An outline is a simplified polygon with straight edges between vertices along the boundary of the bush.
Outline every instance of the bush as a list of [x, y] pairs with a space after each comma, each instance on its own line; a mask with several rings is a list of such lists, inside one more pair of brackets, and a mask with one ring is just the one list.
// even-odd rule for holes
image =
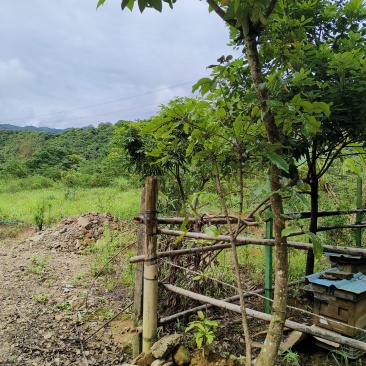
[[10, 178], [8, 177], [0, 181], [0, 193], [13, 193], [28, 190], [34, 190], [46, 188], [53, 188], [56, 184], [52, 179], [39, 175], [33, 175], [22, 179], [14, 178]]

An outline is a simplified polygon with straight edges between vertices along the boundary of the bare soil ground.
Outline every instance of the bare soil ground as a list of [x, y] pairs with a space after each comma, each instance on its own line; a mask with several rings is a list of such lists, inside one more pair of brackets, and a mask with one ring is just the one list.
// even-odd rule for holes
[[[56, 249], [39, 240], [28, 240], [37, 235], [33, 229], [25, 228], [14, 234], [14, 228], [1, 226], [2, 238], [0, 236], [0, 302], [1, 306], [0, 317], [0, 365], [118, 365], [131, 357], [126, 353], [129, 339], [135, 334], [130, 334], [131, 326], [130, 317], [122, 314], [107, 325], [103, 327], [109, 319], [120, 312], [130, 301], [127, 291], [122, 288], [106, 291], [104, 283], [90, 274], [89, 256], [79, 254], [74, 251]], [[60, 228], [49, 229], [46, 237], [55, 239]], [[6, 236], [7, 231], [15, 236], [11, 238]]]

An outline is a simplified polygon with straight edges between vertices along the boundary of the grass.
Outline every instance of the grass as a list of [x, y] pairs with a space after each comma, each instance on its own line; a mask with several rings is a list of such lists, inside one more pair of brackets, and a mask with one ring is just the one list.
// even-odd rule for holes
[[86, 274], [85, 272], [80, 271], [73, 276], [70, 281], [72, 285], [76, 287], [78, 286], [82, 286], [83, 284], [83, 279], [85, 278]]
[[29, 191], [27, 190], [15, 192], [11, 194], [7, 192], [0, 193], [0, 220], [12, 222], [23, 222], [32, 225], [36, 225], [39, 221], [38, 213], [43, 215], [43, 224], [48, 225], [56, 223], [66, 216], [81, 215], [87, 212], [107, 212], [127, 221], [139, 213], [141, 189], [134, 189], [123, 192], [114, 188], [92, 188], [74, 189], [72, 199], [68, 199], [66, 188], [59, 186], [58, 187], [37, 189]]
[[29, 272], [40, 276], [44, 276], [47, 272], [47, 270], [48, 264], [46, 258], [39, 256], [35, 254], [30, 259], [31, 264], [30, 265], [28, 268], [28, 270]]
[[48, 302], [49, 298], [49, 294], [45, 293], [38, 293], [40, 294], [35, 294], [34, 293], [33, 298], [37, 303], [41, 303], [44, 304]]

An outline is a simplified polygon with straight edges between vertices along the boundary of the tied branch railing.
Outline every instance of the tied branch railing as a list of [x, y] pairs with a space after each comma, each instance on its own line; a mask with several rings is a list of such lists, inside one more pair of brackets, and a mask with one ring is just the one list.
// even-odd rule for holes
[[[224, 299], [217, 299], [206, 296], [166, 283], [159, 283], [158, 277], [159, 265], [159, 259], [197, 253], [220, 251], [230, 247], [230, 236], [226, 235], [211, 236], [201, 233], [159, 228], [159, 224], [182, 224], [184, 218], [159, 218], [157, 209], [158, 195], [157, 177], [147, 177], [141, 200], [141, 215], [133, 220], [139, 223], [138, 246], [137, 255], [130, 258], [130, 263], [136, 263], [139, 267], [136, 272], [134, 301], [135, 305], [135, 326], [137, 327], [142, 324], [142, 351], [148, 351], [156, 339], [158, 323], [165, 324], [179, 317], [192, 313], [201, 307], [187, 310], [173, 315], [158, 321], [158, 288], [159, 284], [167, 290], [187, 297], [202, 303], [240, 313], [240, 306], [231, 303], [237, 299], [237, 295]], [[313, 325], [305, 325], [294, 321], [286, 320], [285, 326], [292, 329], [360, 350], [366, 353], [366, 343]], [[175, 250], [158, 252], [157, 235], [164, 235], [212, 241], [218, 244]], [[366, 249], [358, 247], [342, 247], [330, 245], [323, 245], [323, 252], [347, 254], [366, 258]], [[255, 245], [270, 247], [274, 245], [274, 240], [237, 236], [236, 241], [236, 246]], [[270, 314], [246, 308], [247, 316], [270, 322], [272, 318]], [[359, 218], [359, 213], [366, 211], [359, 208], [357, 210], [341, 211], [337, 214], [356, 213], [358, 221], [357, 225], [347, 225], [342, 227], [361, 228], [366, 226]], [[289, 241], [287, 246], [302, 250], [312, 250], [312, 243]], [[227, 223], [226, 219], [209, 217], [200, 219], [210, 224]], [[140, 354], [140, 340], [136, 339], [134, 343], [134, 355]], [[335, 211], [321, 212], [319, 216], [335, 215]], [[247, 219], [243, 223], [250, 226], [257, 224], [253, 220]], [[187, 223], [196, 223], [196, 219], [190, 218]], [[238, 222], [238, 218], [232, 217], [233, 222]], [[302, 213], [302, 218], [306, 217], [309, 213]], [[254, 293], [246, 293], [245, 297], [250, 296]], [[265, 292], [264, 289], [255, 292], [260, 293]]]

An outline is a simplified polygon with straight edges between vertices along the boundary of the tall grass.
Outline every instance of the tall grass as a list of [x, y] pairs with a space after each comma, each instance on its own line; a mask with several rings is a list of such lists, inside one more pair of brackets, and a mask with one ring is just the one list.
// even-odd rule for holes
[[31, 225], [36, 224], [36, 216], [42, 207], [44, 218], [44, 224], [52, 224], [57, 222], [66, 216], [81, 215], [88, 212], [98, 212], [103, 213], [107, 212], [127, 221], [139, 213], [141, 192], [140, 189], [131, 189], [124, 191], [114, 188], [83, 188], [69, 190], [59, 185], [49, 188], [16, 191], [12, 193], [0, 191], [0, 220], [4, 221], [19, 222], [23, 222]]

